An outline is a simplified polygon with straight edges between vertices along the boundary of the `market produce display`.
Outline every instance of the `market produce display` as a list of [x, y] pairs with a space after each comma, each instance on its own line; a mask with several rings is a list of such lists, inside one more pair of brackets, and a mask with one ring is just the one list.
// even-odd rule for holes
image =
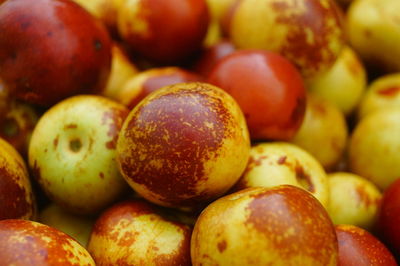
[[0, 265], [239, 265], [289, 265], [322, 266], [331, 265], [384, 266], [399, 265], [400, 259], [400, 1], [396, 0], [0, 0]]

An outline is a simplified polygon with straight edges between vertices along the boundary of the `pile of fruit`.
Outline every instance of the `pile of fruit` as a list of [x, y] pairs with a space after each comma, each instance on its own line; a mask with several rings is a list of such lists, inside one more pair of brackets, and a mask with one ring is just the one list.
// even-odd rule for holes
[[400, 0], [0, 0], [0, 260], [2, 265], [325, 265], [397, 265], [400, 253]]

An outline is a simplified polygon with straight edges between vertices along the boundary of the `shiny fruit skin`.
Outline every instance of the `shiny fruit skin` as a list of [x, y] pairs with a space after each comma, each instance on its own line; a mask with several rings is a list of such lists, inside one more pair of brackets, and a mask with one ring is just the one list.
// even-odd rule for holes
[[24, 101], [48, 107], [65, 98], [76, 94], [93, 93], [101, 91], [105, 85], [109, 74], [111, 61], [110, 38], [105, 28], [80, 6], [69, 0], [9, 0], [0, 5], [0, 61], [1, 77], [12, 95]]
[[369, 232], [357, 226], [343, 224], [335, 226], [335, 230], [337, 235], [339, 247], [339, 255], [338, 266], [348, 266], [352, 265], [357, 266], [369, 265], [380, 266], [397, 266], [395, 259], [387, 247]]
[[334, 228], [323, 206], [309, 193], [296, 187], [288, 185], [283, 185], [272, 188], [251, 188], [234, 193], [218, 199], [205, 208], [200, 215], [196, 223], [192, 234], [191, 247], [192, 262], [194, 266], [201, 265], [337, 265], [337, 242]]
[[210, 84], [209, 83], [181, 83], [161, 88], [151, 94], [139, 103], [130, 113], [125, 121], [121, 130], [117, 145], [117, 159], [122, 174], [133, 189], [149, 201], [164, 206], [182, 208], [194, 208], [207, 203], [225, 193], [239, 178], [246, 166], [250, 148], [250, 141], [244, 117], [239, 107], [232, 97], [222, 90]]
[[0, 220], [0, 256], [2, 265], [14, 265], [18, 266], [29, 265], [71, 265], [94, 266], [95, 264], [88, 251], [72, 238], [66, 234], [54, 228], [37, 222], [17, 219]]
[[217, 86], [223, 89], [231, 95], [237, 101], [244, 113], [249, 127], [250, 135], [252, 140], [288, 140], [293, 137], [300, 126], [304, 117], [306, 101], [306, 92], [302, 77], [295, 67], [287, 60], [278, 54], [262, 50], [239, 50], [228, 55], [220, 60], [212, 70], [208, 78], [208, 82]]

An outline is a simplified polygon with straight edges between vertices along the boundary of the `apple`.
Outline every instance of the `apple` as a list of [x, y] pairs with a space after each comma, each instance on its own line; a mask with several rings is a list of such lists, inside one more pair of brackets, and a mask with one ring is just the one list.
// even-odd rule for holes
[[372, 81], [368, 87], [360, 103], [357, 111], [358, 119], [360, 119], [372, 112], [383, 108], [400, 106], [400, 73], [393, 73], [380, 76]]
[[151, 202], [162, 206], [186, 209], [196, 209], [220, 196], [230, 189], [239, 178], [246, 166], [249, 157], [250, 143], [249, 136], [244, 116], [235, 100], [224, 91], [212, 85], [205, 83], [194, 82], [192, 83], [181, 83], [164, 87], [154, 92], [140, 102], [129, 114], [124, 123], [119, 136], [117, 146], [117, 159], [121, 173], [132, 188], [140, 195]]
[[123, 122], [129, 112], [124, 106], [105, 97], [92, 95], [81, 95], [68, 98], [55, 105], [42, 115], [33, 132], [29, 148], [29, 165], [35, 178], [43, 190], [51, 200], [71, 212], [78, 214], [95, 214], [111, 204], [120, 197], [129, 188], [119, 172], [116, 160], [116, 145], [119, 132]]
[[67, 0], [7, 0], [0, 7], [0, 66], [2, 79], [12, 95], [27, 102], [48, 107], [65, 98], [77, 94], [99, 92], [105, 85], [109, 74], [111, 61], [110, 38], [104, 27], [85, 10], [74, 2]]
[[192, 229], [188, 226], [177, 221], [171, 220], [167, 211], [157, 207], [143, 200], [137, 199], [118, 203], [109, 208], [98, 217], [91, 233], [88, 249], [95, 261], [99, 265], [191, 265], [190, 260], [190, 239]]
[[223, 89], [231, 95], [237, 101], [244, 113], [249, 128], [250, 134], [252, 140], [288, 140], [292, 138], [299, 128], [303, 120], [306, 102], [306, 92], [302, 77], [296, 68], [286, 59], [277, 53], [261, 50], [240, 50], [227, 55], [218, 62], [211, 71], [208, 78], [208, 82], [217, 86]]
[[328, 207], [329, 203], [329, 187], [326, 173], [322, 166], [311, 154], [299, 147], [293, 144], [282, 142], [268, 142], [263, 143], [258, 143], [251, 148], [250, 153], [250, 157], [246, 168], [243, 174], [231, 191], [237, 191], [251, 187], [272, 187], [283, 184], [293, 185], [308, 191], [316, 198], [320, 201], [323, 206]]
[[37, 210], [36, 201], [32, 189], [29, 176], [25, 162], [23, 159], [13, 146], [0, 137], [0, 174], [1, 178], [0, 189], [0, 220], [17, 218], [22, 219], [35, 219]]
[[127, 54], [120, 44], [114, 42], [111, 50], [112, 54], [112, 58], [111, 71], [106, 85], [104, 89], [100, 94], [114, 100], [118, 99], [118, 95], [126, 82], [140, 72], [139, 70], [133, 62], [132, 62]]
[[381, 72], [393, 72], [400, 71], [400, 48], [397, 44], [400, 40], [400, 25], [398, 22], [398, 11], [400, 8], [400, 2], [397, 0], [365, 0], [361, 1], [353, 1], [347, 10], [346, 23], [347, 34], [350, 44], [366, 63], [367, 65]]
[[372, 230], [376, 222], [380, 205], [382, 194], [378, 188], [370, 181], [360, 176], [347, 172], [334, 172], [328, 174], [330, 197], [329, 207], [327, 209], [330, 216], [334, 224], [346, 224], [358, 226], [366, 230]]
[[338, 245], [333, 224], [323, 206], [311, 194], [304, 190], [290, 185], [283, 185], [270, 188], [252, 188], [244, 190], [219, 198], [204, 209], [200, 215], [193, 230], [191, 241], [191, 256], [193, 265], [321, 265], [337, 265]]
[[66, 234], [54, 228], [37, 222], [18, 219], [9, 219], [0, 221], [0, 257], [3, 265], [80, 265], [96, 265], [87, 250], [72, 238]]
[[380, 208], [378, 213], [377, 224], [376, 228], [378, 237], [390, 248], [397, 258], [400, 258], [400, 232], [399, 228], [400, 220], [400, 178], [395, 181], [384, 191], [382, 199]]
[[241, 49], [264, 49], [279, 53], [291, 61], [298, 67], [305, 78], [310, 78], [328, 69], [332, 66], [339, 55], [345, 41], [340, 12], [333, 1], [316, 0], [242, 0], [234, 10], [230, 21], [229, 34], [234, 44]]
[[400, 107], [389, 108], [389, 107], [374, 112], [360, 120], [356, 125], [351, 135], [348, 147], [348, 158], [349, 170], [354, 173], [371, 180], [375, 184], [382, 190], [386, 189], [390, 184], [400, 177], [400, 152]]
[[120, 89], [118, 94], [116, 96], [117, 101], [125, 105], [130, 109], [134, 107], [143, 99], [152, 92], [160, 88], [168, 85], [172, 85], [178, 83], [187, 82], [202, 81], [203, 79], [201, 76], [179, 67], [155, 67], [141, 72], [127, 80]]
[[313, 78], [306, 81], [308, 90], [316, 94], [322, 98], [336, 105], [346, 116], [350, 116], [357, 107], [366, 90], [367, 82], [367, 74], [363, 63], [359, 57], [351, 47], [347, 45], [341, 51], [336, 61], [328, 70]]
[[305, 115], [305, 117], [299, 129], [295, 135], [291, 140], [291, 142], [306, 150], [316, 158], [326, 170], [332, 170], [339, 162], [344, 154], [348, 137], [348, 128], [345, 116], [335, 105], [315, 94], [308, 93]]
[[38, 219], [39, 222], [57, 229], [67, 234], [75, 239], [79, 243], [86, 248], [88, 243], [92, 228], [96, 218], [94, 217], [86, 217], [73, 214], [67, 211], [63, 208], [53, 202], [41, 209]]
[[170, 64], [180, 62], [184, 60], [200, 49], [207, 32], [209, 21], [209, 14], [207, 5], [205, 0], [172, 0], [168, 1], [162, 0], [125, 0], [119, 9], [117, 17], [117, 25], [119, 33], [123, 41], [131, 48], [133, 52], [138, 53], [147, 58], [161, 63]]
[[339, 256], [338, 265], [356, 265], [397, 266], [396, 261], [392, 254], [382, 242], [367, 231], [359, 227], [352, 225], [336, 225], [335, 229], [338, 241], [339, 251]]

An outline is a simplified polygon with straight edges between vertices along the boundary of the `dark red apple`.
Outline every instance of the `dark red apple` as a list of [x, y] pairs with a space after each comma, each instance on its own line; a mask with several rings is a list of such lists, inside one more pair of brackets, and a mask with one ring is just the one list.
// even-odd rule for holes
[[295, 67], [286, 59], [278, 54], [263, 50], [240, 50], [230, 54], [225, 57], [214, 67], [209, 76], [208, 82], [220, 87], [230, 94], [237, 101], [244, 113], [246, 118], [252, 140], [289, 140], [294, 136], [302, 123], [305, 111], [306, 96], [306, 92], [301, 75]]
[[28, 102], [45, 106], [50, 106], [64, 98], [77, 94], [100, 92], [105, 85], [109, 74], [111, 61], [110, 40], [109, 36], [103, 25], [77, 4], [68, 0], [7, 0], [0, 7], [0, 75], [11, 95]]
[[366, 266], [370, 265], [379, 266], [396, 266], [397, 264], [395, 259], [392, 254], [383, 243], [378, 240], [377, 238], [367, 231], [359, 227], [352, 225], [336, 225], [335, 229], [338, 241], [339, 249], [339, 266], [346, 266], [350, 265], [359, 266]]

